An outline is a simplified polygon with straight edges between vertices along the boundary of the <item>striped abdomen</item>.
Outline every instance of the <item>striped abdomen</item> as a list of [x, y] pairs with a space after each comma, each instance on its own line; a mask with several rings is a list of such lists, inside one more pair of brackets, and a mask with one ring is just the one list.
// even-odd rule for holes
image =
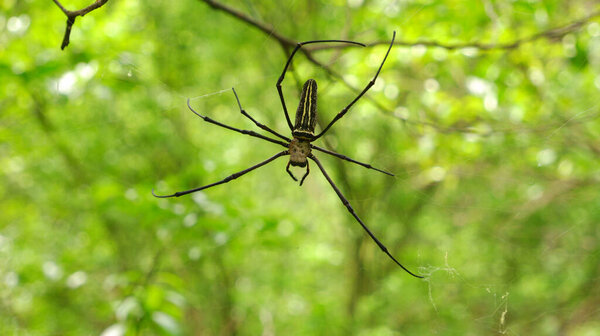
[[314, 131], [316, 124], [317, 91], [317, 82], [313, 79], [308, 79], [304, 85], [301, 93], [300, 102], [296, 114], [294, 130], [292, 131], [293, 136], [301, 139], [312, 140], [314, 136]]

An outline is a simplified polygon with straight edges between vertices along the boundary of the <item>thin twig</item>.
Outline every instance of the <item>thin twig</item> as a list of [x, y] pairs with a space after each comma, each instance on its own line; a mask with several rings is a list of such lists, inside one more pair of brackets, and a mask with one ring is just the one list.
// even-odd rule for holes
[[[527, 37], [504, 43], [482, 43], [478, 42], [468, 43], [445, 43], [437, 41], [407, 41], [397, 40], [393, 45], [409, 47], [415, 46], [436, 47], [452, 50], [463, 49], [478, 49], [483, 51], [498, 50], [508, 50], [515, 49], [524, 44], [533, 42], [540, 39], [559, 40], [566, 35], [577, 30], [594, 18], [600, 16], [600, 10], [597, 10], [584, 17], [565, 25], [537, 33]], [[257, 28], [276, 40], [284, 46], [293, 47], [297, 44], [294, 40], [284, 36], [275, 31], [273, 27], [258, 21], [235, 9], [213, 0], [201, 0], [212, 7], [228, 13]], [[356, 45], [337, 44], [333, 45], [319, 45], [302, 49], [305, 53], [315, 51], [331, 49], [340, 49], [352, 47], [356, 47]], [[390, 41], [386, 41], [382, 40], [368, 44], [366, 46], [389, 45]]]
[[89, 6], [79, 10], [74, 11], [70, 11], [65, 8], [58, 0], [53, 0], [55, 3], [63, 12], [67, 17], [66, 27], [65, 32], [61, 46], [61, 51], [68, 45], [70, 41], [70, 37], [71, 29], [74, 23], [77, 16], [83, 16], [92, 11], [103, 6], [108, 0], [97, 0]]
[[289, 47], [294, 46], [298, 43], [293, 40], [282, 35], [275, 31], [273, 27], [264, 23], [258, 21], [250, 17], [234, 8], [228, 6], [217, 1], [209, 0], [201, 0], [206, 3], [213, 8], [221, 10], [257, 28], [269, 36], [273, 38], [283, 45]]
[[[481, 51], [504, 50], [513, 50], [525, 44], [533, 42], [540, 39], [554, 40], [559, 41], [562, 37], [579, 29], [593, 19], [600, 16], [600, 9], [582, 18], [565, 25], [537, 33], [524, 38], [518, 39], [511, 42], [497, 43], [482, 43], [478, 42], [468, 43], [446, 43], [435, 41], [405, 41], [399, 40], [395, 41], [394, 45], [408, 47], [418, 46], [431, 47], [436, 47], [450, 50], [471, 49], [476, 49]], [[309, 51], [315, 51], [335, 49], [340, 49], [354, 47], [353, 45], [320, 45], [311, 47]], [[367, 44], [368, 47], [383, 45], [389, 45], [390, 41], [383, 40]]]

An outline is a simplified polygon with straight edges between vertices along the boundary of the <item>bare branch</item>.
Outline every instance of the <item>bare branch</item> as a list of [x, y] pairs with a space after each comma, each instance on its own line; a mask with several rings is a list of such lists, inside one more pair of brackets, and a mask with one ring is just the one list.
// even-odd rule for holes
[[[499, 43], [481, 43], [477, 42], [469, 43], [446, 43], [435, 41], [414, 41], [412, 42], [399, 40], [395, 41], [394, 45], [408, 47], [418, 46], [433, 47], [437, 47], [450, 50], [471, 49], [477, 49], [481, 51], [504, 50], [513, 50], [525, 44], [533, 42], [541, 39], [554, 40], [558, 41], [563, 37], [568, 34], [578, 30], [583, 26], [596, 17], [600, 16], [600, 9], [582, 18], [565, 25], [537, 33], [527, 37], [515, 40], [511, 42]], [[309, 48], [311, 51], [315, 51], [335, 49], [340, 49], [354, 47], [353, 45], [320, 45]], [[382, 41], [384, 40], [366, 44], [369, 47], [380, 45], [389, 45], [391, 41]]]
[[264, 23], [258, 21], [250, 17], [234, 8], [228, 6], [217, 1], [209, 0], [200, 0], [206, 3], [210, 6], [216, 9], [226, 12], [231, 15], [255, 27], [276, 40], [283, 46], [289, 46], [287, 47], [295, 46], [297, 42], [280, 34], [274, 30], [274, 28]]
[[66, 27], [65, 32], [61, 46], [61, 51], [68, 45], [70, 41], [70, 37], [71, 29], [74, 23], [77, 16], [83, 16], [92, 11], [103, 6], [108, 0], [97, 0], [89, 6], [79, 10], [74, 11], [70, 11], [65, 8], [58, 0], [53, 0], [55, 3], [63, 12], [67, 17]]

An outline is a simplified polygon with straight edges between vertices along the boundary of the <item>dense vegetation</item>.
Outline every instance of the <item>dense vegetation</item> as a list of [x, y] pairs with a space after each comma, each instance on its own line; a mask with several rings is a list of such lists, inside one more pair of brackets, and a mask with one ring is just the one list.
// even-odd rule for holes
[[[214, 182], [281, 151], [278, 146], [208, 124], [187, 110], [186, 98], [198, 112], [243, 129], [259, 130], [240, 114], [231, 87], [235, 87], [246, 110], [258, 120], [289, 135], [275, 86], [291, 47], [225, 11], [198, 1], [113, 1], [75, 21], [69, 46], [60, 51], [66, 17], [52, 1], [13, 1], [0, 2], [0, 334], [5, 335], [415, 335], [600, 335], [600, 120], [600, 6], [593, 0], [482, 0], [226, 1], [250, 19], [272, 26], [277, 35], [295, 41], [344, 38], [380, 45], [315, 50], [310, 53], [321, 66], [299, 53], [283, 85], [289, 109], [294, 113], [301, 84], [310, 77], [319, 81], [319, 124], [327, 123], [374, 75], [394, 30], [398, 40], [374, 87], [318, 144], [397, 174], [394, 178], [322, 154], [318, 156], [363, 219], [404, 265], [427, 278], [415, 279], [392, 263], [375, 245], [346, 210], [314, 164], [302, 188], [287, 176], [283, 158], [228, 184], [178, 199], [156, 199], [150, 192], [169, 193]], [[91, 0], [62, 1], [68, 9], [86, 7]]]

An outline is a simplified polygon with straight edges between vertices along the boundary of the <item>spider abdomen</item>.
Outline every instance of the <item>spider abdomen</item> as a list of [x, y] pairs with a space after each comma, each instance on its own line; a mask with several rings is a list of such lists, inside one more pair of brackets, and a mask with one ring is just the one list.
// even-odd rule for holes
[[317, 102], [317, 84], [314, 79], [310, 79], [305, 82], [302, 90], [299, 105], [296, 113], [295, 124], [294, 128], [292, 132], [293, 136], [301, 139], [312, 140], [314, 137], [314, 132], [316, 124]]

